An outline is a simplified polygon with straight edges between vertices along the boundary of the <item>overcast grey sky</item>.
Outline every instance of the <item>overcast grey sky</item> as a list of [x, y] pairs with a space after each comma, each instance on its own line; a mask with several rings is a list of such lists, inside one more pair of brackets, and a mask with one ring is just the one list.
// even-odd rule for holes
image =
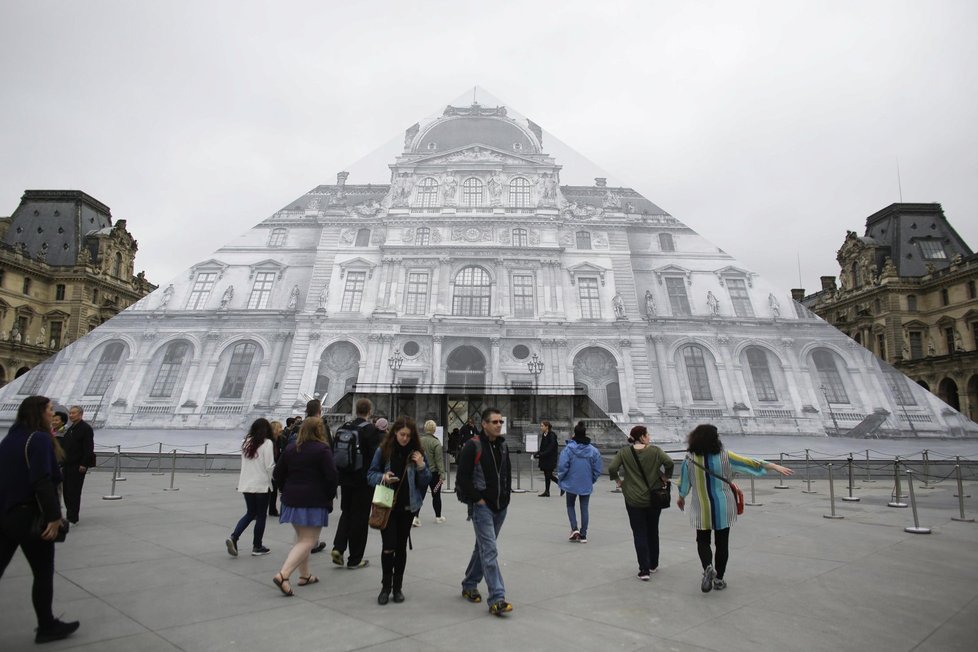
[[[487, 2], [140, 2], [126, 1], [0, 3], [0, 130], [0, 215], [10, 215], [25, 188], [80, 188], [112, 207], [113, 218], [124, 218], [141, 245], [136, 267], [161, 284], [319, 183], [334, 183], [335, 175], [474, 85], [482, 86], [606, 171], [612, 182], [631, 186], [783, 289], [799, 286], [796, 256], [800, 255], [804, 288], [815, 291], [820, 274], [837, 274], [835, 255], [847, 229], [862, 231], [866, 216], [898, 200], [897, 159], [905, 202], [941, 202], [948, 217], [972, 247], [978, 247], [978, 126], [975, 113], [978, 94], [978, 3], [972, 2]], [[349, 183], [388, 180], [386, 166], [371, 180], [356, 171]], [[584, 182], [565, 167], [564, 182]]]

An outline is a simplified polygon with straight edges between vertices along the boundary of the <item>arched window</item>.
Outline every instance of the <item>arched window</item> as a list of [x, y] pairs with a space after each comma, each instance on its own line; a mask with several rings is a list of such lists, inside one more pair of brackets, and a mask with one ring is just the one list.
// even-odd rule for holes
[[433, 177], [425, 177], [418, 185], [416, 200], [416, 206], [422, 208], [430, 208], [436, 206], [439, 184]]
[[480, 317], [489, 316], [490, 312], [491, 284], [491, 278], [486, 270], [477, 266], [468, 266], [459, 271], [455, 278], [452, 315], [461, 316], [475, 316]]
[[528, 233], [526, 228], [517, 228], [512, 231], [513, 246], [518, 247], [528, 247]]
[[113, 275], [118, 278], [122, 278], [122, 257], [121, 253], [117, 252], [114, 257]]
[[175, 341], [168, 345], [154, 383], [150, 391], [150, 396], [154, 398], [167, 398], [171, 397], [176, 383], [178, 379], [187, 353], [190, 345], [185, 341]]
[[837, 403], [846, 404], [850, 402], [841, 376], [838, 370], [835, 358], [831, 352], [820, 348], [813, 353], [813, 358], [820, 383], [820, 389], [824, 394], [829, 403]]
[[234, 346], [219, 398], [226, 399], [241, 399], [250, 374], [251, 367], [257, 348], [253, 342], [240, 342]]
[[577, 249], [591, 249], [591, 234], [586, 231], [577, 231]]
[[482, 207], [484, 199], [483, 185], [482, 181], [476, 178], [467, 178], [462, 185], [462, 205], [465, 207]]
[[271, 247], [280, 247], [284, 246], [286, 240], [287, 232], [286, 228], [276, 228], [271, 231], [268, 246]]
[[120, 342], [112, 342], [105, 347], [96, 366], [93, 374], [85, 391], [85, 395], [104, 395], [113, 380], [113, 374], [125, 350], [125, 345]]
[[664, 252], [675, 252], [675, 246], [672, 234], [668, 233], [660, 233], [658, 237], [659, 238], [660, 250]]
[[418, 246], [428, 246], [430, 243], [430, 228], [426, 227], [421, 227], [416, 230], [415, 244]]
[[691, 394], [693, 400], [703, 400], [707, 401], [712, 400], [712, 394], [709, 381], [709, 377], [702, 349], [698, 346], [688, 345], [683, 348], [683, 356], [689, 382]]
[[530, 207], [530, 183], [526, 178], [520, 177], [516, 177], [511, 180], [509, 184], [509, 202], [512, 207]]
[[615, 413], [619, 413], [623, 412], [620, 390], [620, 386], [618, 381], [613, 381], [606, 386], [608, 412]]
[[758, 347], [751, 347], [746, 350], [746, 355], [753, 385], [758, 401], [778, 401], [777, 396], [769, 364], [767, 353], [762, 349]]
[[360, 228], [357, 232], [354, 246], [359, 247], [365, 247], [369, 246], [370, 236], [370, 229], [364, 228]]

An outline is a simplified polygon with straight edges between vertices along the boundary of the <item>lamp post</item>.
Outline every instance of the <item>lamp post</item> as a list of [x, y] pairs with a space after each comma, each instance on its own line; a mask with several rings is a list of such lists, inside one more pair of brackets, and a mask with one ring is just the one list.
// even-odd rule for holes
[[396, 374], [403, 362], [404, 358], [400, 353], [399, 348], [396, 347], [389, 357], [387, 361], [392, 372], [392, 376], [390, 392], [390, 414], [391, 422], [396, 421], [395, 406], [395, 388]]
[[538, 386], [538, 379], [543, 370], [544, 366], [543, 361], [539, 359], [538, 355], [534, 353], [531, 359], [527, 363], [528, 370], [534, 377], [534, 388], [532, 410], [532, 419], [534, 423], [537, 423], [537, 413], [536, 406]]
[[828, 409], [833, 422], [834, 427], [836, 435], [840, 434], [839, 433], [839, 429], [837, 421], [831, 406], [826, 386], [823, 384], [819, 386], [825, 398]]

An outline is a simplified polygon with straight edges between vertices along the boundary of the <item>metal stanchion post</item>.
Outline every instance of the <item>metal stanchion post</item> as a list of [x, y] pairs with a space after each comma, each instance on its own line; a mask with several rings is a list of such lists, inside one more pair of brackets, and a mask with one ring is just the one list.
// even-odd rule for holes
[[827, 466], [828, 470], [828, 477], [830, 496], [831, 513], [827, 515], [823, 515], [823, 518], [830, 519], [841, 519], [845, 517], [836, 514], [835, 504], [834, 483], [832, 469], [833, 471], [833, 464], [829, 462]]
[[209, 444], [205, 443], [204, 447], [202, 472], [199, 474], [199, 477], [209, 477], [207, 470], [208, 445]]
[[[778, 489], [787, 489], [789, 488], [785, 481], [785, 476], [779, 474], [779, 479], [778, 484], [773, 488]], [[780, 455], [780, 465], [784, 467], [784, 454], [783, 451]]]
[[929, 484], [928, 478], [930, 477], [929, 470], [929, 449], [924, 449], [922, 453], [923, 465], [923, 486], [920, 488], [927, 489], [933, 489], [934, 487]]
[[931, 533], [931, 528], [921, 527], [919, 524], [918, 514], [912, 477], [912, 470], [907, 469], [908, 479], [908, 484], [914, 523], [914, 527], [908, 527], [904, 528], [905, 532], [917, 534], [927, 534]]
[[174, 483], [176, 464], [176, 456], [177, 450], [173, 448], [172, 453], [171, 474], [170, 485], [168, 488], [164, 488], [164, 491], [179, 491], [179, 488], [174, 487]]
[[876, 482], [871, 479], [870, 458], [870, 450], [866, 448], [866, 478], [863, 482], [870, 483]]
[[121, 463], [120, 459], [121, 453], [121, 445], [117, 445], [116, 456], [116, 461], [113, 480], [121, 482], [127, 479], [121, 475]]
[[958, 497], [960, 517], [952, 517], [952, 520], [962, 522], [974, 522], [975, 518], [966, 518], [964, 508], [964, 496], [962, 479], [960, 465], [955, 465], [955, 469], [958, 492], [955, 497]]
[[[959, 480], [958, 487], [958, 493], [953, 495], [955, 497], [962, 497], [962, 493], [963, 487]], [[955, 456], [956, 464], [957, 467], [960, 467], [960, 456]], [[969, 498], [972, 496], [969, 494], [963, 494], [963, 497]], [[960, 468], [959, 470], [959, 476], [960, 474]]]
[[110, 494], [102, 497], [103, 500], [120, 500], [123, 496], [116, 494], [116, 483], [118, 478], [119, 466], [119, 453], [118, 448], [115, 457], [114, 467], [111, 490]]
[[154, 475], [163, 475], [162, 468], [161, 469], [162, 463], [162, 442], [160, 442], [159, 447], [157, 461], [157, 471], [152, 474]]
[[810, 453], [809, 449], [805, 449], [805, 467], [806, 483], [807, 489], [803, 490], [802, 489], [802, 493], [811, 494], [818, 493], [812, 490], [811, 486], [810, 467]]
[[848, 474], [848, 496], [843, 496], [842, 500], [846, 502], [859, 502], [861, 498], [853, 496], [853, 488], [854, 490], [853, 481], [853, 455], [850, 453], [847, 460]]
[[520, 464], [521, 455], [517, 453], [516, 458], [517, 484], [517, 488], [510, 490], [514, 493], [526, 493], [526, 490], [521, 488], [521, 462]]
[[531, 453], [528, 461], [530, 461], [529, 468], [530, 487], [529, 489], [532, 494], [534, 491], [533, 482], [533, 478], [534, 474], [532, 469], [533, 465], [532, 462], [533, 458]]
[[745, 503], [745, 505], [750, 506], [761, 506], [761, 503], [756, 502], [755, 493], [755, 481], [753, 475], [750, 478], [750, 501]]
[[900, 461], [898, 457], [894, 462], [894, 477], [895, 499], [888, 503], [888, 507], [899, 508], [907, 508], [907, 503], [902, 502], [900, 481], [899, 476], [899, 469]]

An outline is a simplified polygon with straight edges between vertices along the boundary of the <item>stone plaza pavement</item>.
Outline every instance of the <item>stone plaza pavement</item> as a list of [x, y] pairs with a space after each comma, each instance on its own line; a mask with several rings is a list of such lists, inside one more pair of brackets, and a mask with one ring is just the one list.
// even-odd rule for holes
[[[132, 472], [117, 486], [123, 500], [106, 502], [111, 473], [95, 472], [86, 483], [80, 523], [56, 550], [55, 614], [82, 622], [76, 635], [47, 649], [158, 652], [173, 650], [484, 650], [888, 650], [974, 650], [978, 624], [978, 524], [950, 521], [958, 509], [951, 482], [918, 491], [921, 524], [934, 528], [931, 535], [911, 535], [902, 529], [913, 522], [910, 510], [887, 508], [892, 484], [882, 480], [858, 488], [862, 502], [837, 504], [844, 520], [828, 520], [828, 485], [823, 479], [814, 484], [817, 494], [802, 494], [803, 483], [792, 477], [789, 490], [773, 490], [774, 480], [757, 481], [757, 502], [732, 529], [727, 591], [701, 594], [694, 536], [686, 516], [673, 507], [662, 514], [660, 570], [649, 583], [640, 583], [622, 498], [603, 477], [592, 498], [589, 544], [570, 543], [563, 499], [539, 499], [534, 492], [515, 495], [499, 542], [504, 577], [514, 612], [501, 620], [461, 598], [459, 582], [473, 544], [473, 533], [454, 494], [445, 495], [446, 523], [436, 526], [429, 501], [425, 503], [422, 528], [414, 530], [405, 583], [406, 603], [378, 606], [380, 536], [372, 531], [368, 546], [369, 569], [351, 571], [331, 565], [328, 553], [312, 557], [320, 583], [295, 589], [296, 597], [283, 598], [270, 581], [288, 551], [292, 527], [269, 520], [264, 542], [273, 552], [266, 557], [250, 557], [251, 529], [241, 538], [242, 557], [230, 558], [223, 543], [245, 506], [234, 490], [237, 474], [177, 474], [177, 492], [164, 492], [170, 477]], [[34, 617], [30, 605], [30, 573], [19, 552], [0, 582], [0, 650], [33, 650]], [[975, 516], [977, 497], [965, 501], [969, 517]], [[978, 483], [968, 483], [967, 492], [978, 497]], [[325, 529], [323, 538], [331, 543], [334, 529]]]

